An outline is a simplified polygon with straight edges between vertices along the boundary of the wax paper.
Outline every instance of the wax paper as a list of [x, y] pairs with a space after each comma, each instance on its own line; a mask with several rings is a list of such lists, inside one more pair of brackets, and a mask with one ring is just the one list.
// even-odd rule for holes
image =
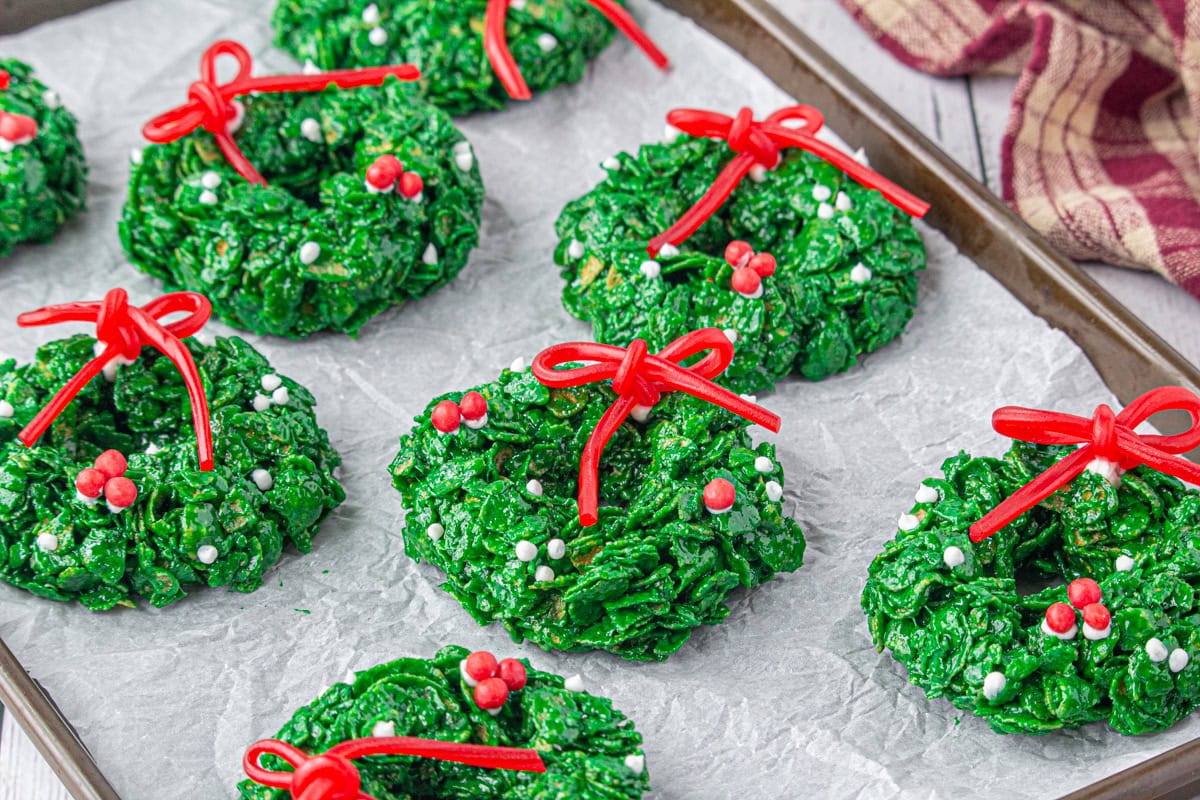
[[[117, 789], [129, 800], [231, 797], [246, 745], [275, 731], [295, 709], [348, 672], [404, 655], [428, 657], [447, 642], [529, 657], [538, 669], [583, 674], [588, 689], [611, 696], [643, 732], [655, 798], [873, 798], [1054, 797], [1179, 744], [1200, 733], [1194, 717], [1163, 735], [1124, 739], [1099, 725], [1039, 738], [995, 735], [981, 722], [907, 684], [902, 668], [870, 644], [858, 600], [868, 564], [894, 530], [919, 482], [959, 448], [998, 456], [1007, 446], [987, 424], [994, 406], [1015, 403], [1086, 413], [1111, 397], [1078, 347], [1043, 323], [939, 235], [924, 228], [931, 268], [920, 278], [920, 307], [906, 334], [847, 373], [815, 384], [791, 378], [760, 400], [785, 420], [775, 440], [787, 475], [785, 501], [809, 537], [805, 567], [735, 599], [727, 622], [701, 630], [665, 664], [632, 664], [606, 654], [556, 655], [512, 643], [499, 627], [480, 629], [439, 584], [438, 571], [405, 558], [400, 533], [404, 514], [386, 472], [400, 434], [434, 394], [493, 379], [501, 368], [556, 341], [587, 338], [588, 328], [562, 311], [552, 223], [562, 205], [603, 177], [597, 165], [611, 153], [662, 136], [665, 111], [680, 104], [734, 111], [745, 103], [762, 116], [790, 100], [763, 76], [697, 26], [645, 0], [633, 0], [631, 8], [676, 62], [671, 74], [659, 74], [630, 43], [620, 39], [597, 60], [585, 81], [496, 113], [461, 120], [478, 156], [487, 190], [481, 245], [455, 283], [430, 297], [376, 318], [356, 340], [323, 334], [302, 342], [248, 336], [286, 374], [309, 386], [319, 400], [318, 415], [342, 455], [347, 501], [323, 527], [310, 555], [287, 554], [254, 595], [201, 590], [171, 608], [92, 613], [0, 586], [0, 635], [60, 705]], [[121, 284], [143, 303], [161, 288], [123, 262], [115, 225], [126, 190], [127, 154], [146, 119], [182, 101], [203, 49], [219, 36], [244, 40], [264, 73], [298, 66], [268, 45], [270, 0], [125, 0], [0, 40], [0, 52], [30, 61], [76, 113], [92, 170], [88, 213], [65, 228], [50, 246], [25, 248], [0, 264], [0, 357], [31, 358], [38, 343], [80, 330], [82, 326], [20, 331], [15, 313], [47, 303], [97, 297]], [[214, 321], [208, 333], [230, 332]]]

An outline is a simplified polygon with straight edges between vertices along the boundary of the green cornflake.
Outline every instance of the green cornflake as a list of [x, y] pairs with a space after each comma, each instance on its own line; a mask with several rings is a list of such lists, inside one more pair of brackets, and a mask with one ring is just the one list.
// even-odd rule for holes
[[[525, 659], [528, 681], [523, 690], [512, 692], [496, 717], [474, 704], [473, 691], [462, 679], [459, 665], [470, 653], [465, 647], [446, 646], [432, 659], [401, 659], [355, 673], [353, 683], [337, 683], [297, 712], [275, 737], [314, 755], [342, 742], [372, 736], [376, 723], [393, 723], [396, 735], [465, 743], [533, 749], [538, 751], [548, 771], [541, 773], [490, 770], [443, 761], [401, 756], [374, 756], [354, 761], [362, 778], [362, 792], [378, 800], [409, 800], [434, 797], [450, 800], [637, 800], [650, 790], [648, 774], [625, 765], [627, 756], [643, 756], [641, 735], [609, 699], [566, 689], [560, 676], [531, 669]], [[285, 800], [288, 792], [264, 787], [247, 780], [238, 784], [242, 800]], [[267, 755], [261, 765], [272, 770], [290, 770], [281, 759]]]
[[[570, 314], [592, 323], [596, 340], [624, 346], [638, 336], [647, 340], [652, 351], [697, 328], [715, 326], [736, 334], [737, 355], [719, 382], [738, 392], [762, 391], [793, 371], [815, 381], [850, 368], [861, 354], [872, 352], [902, 333], [917, 301], [917, 272], [925, 267], [924, 247], [909, 218], [874, 190], [866, 189], [827, 162], [795, 149], [786, 151], [782, 162], [759, 182], [748, 176], [724, 205], [672, 255], [658, 254], [659, 275], [642, 271], [648, 240], [668, 229], [705, 192], [733, 154], [725, 143], [680, 135], [674, 142], [641, 146], [636, 156], [622, 153], [606, 166], [607, 178], [587, 194], [565, 206], [555, 226], [561, 240], [554, 255], [566, 282], [562, 302]], [[730, 288], [732, 269], [723, 258], [726, 246], [733, 240], [747, 240], [757, 252], [771, 253], [779, 261], [775, 274], [763, 280], [764, 296], [752, 300]], [[820, 186], [830, 190], [825, 202], [833, 218], [821, 219], [814, 189]], [[840, 192], [853, 204], [848, 211], [835, 208]]]
[[[943, 463], [944, 478], [924, 481], [940, 495], [936, 502], [916, 504], [917, 529], [899, 533], [873, 561], [861, 600], [875, 645], [888, 649], [929, 697], [945, 697], [956, 707], [982, 717], [996, 732], [1036, 734], [1102, 720], [1126, 735], [1166, 729], [1190, 714], [1200, 701], [1200, 615], [1196, 593], [1200, 583], [1200, 494], [1171, 477], [1143, 467], [1123, 474], [1119, 489], [1089, 471], [1005, 528], [977, 545], [968, 541], [968, 526], [1073, 449], [1017, 443], [1002, 459], [973, 458], [963, 452]], [[1067, 601], [1066, 582], [1083, 575], [1097, 580], [1112, 618], [1110, 636], [1093, 641], [1082, 634], [1066, 641], [1042, 632], [1045, 609], [1053, 603]], [[1181, 658], [1153, 662], [1145, 647], [1155, 637], [1170, 651], [1181, 648], [1194, 662], [1175, 672]], [[1004, 674], [1004, 688], [991, 700], [982, 693], [985, 677], [993, 671]], [[952, 545], [966, 557], [959, 566], [948, 567], [943, 556]], [[1121, 570], [1117, 562], [1132, 558], [1132, 568]]]
[[[276, 44], [301, 59], [324, 69], [376, 66], [409, 62], [419, 67], [423, 77], [412, 86], [416, 94], [454, 115], [485, 109], [501, 109], [509, 99], [484, 50], [484, 23], [487, 0], [374, 0], [280, 0], [273, 17]], [[527, 0], [523, 9], [510, 5], [506, 17], [507, 39], [512, 55], [531, 91], [535, 94], [565, 83], [576, 83], [583, 78], [588, 64], [613, 40], [615, 27], [586, 0]], [[382, 46], [371, 42], [372, 30], [382, 30], [387, 38]], [[378, 9], [378, 19], [364, 13], [370, 5]]]
[[0, 151], [0, 258], [8, 255], [16, 244], [23, 242], [48, 242], [63, 224], [85, 208], [87, 167], [74, 116], [60, 104], [57, 94], [35, 79], [31, 66], [14, 59], [0, 59], [0, 69], [9, 72], [10, 86], [0, 90], [0, 112], [25, 115], [34, 119], [38, 127], [37, 134], [32, 141], [16, 146], [9, 152]]
[[[447, 115], [431, 106], [410, 101], [396, 78], [379, 87], [244, 96], [245, 119], [234, 140], [270, 185], [251, 185], [226, 162], [211, 134], [199, 130], [174, 143], [148, 146], [132, 166], [129, 197], [119, 227], [121, 241], [134, 264], [172, 288], [200, 291], [211, 299], [216, 314], [230, 324], [259, 333], [299, 338], [327, 329], [354, 334], [368, 320], [391, 306], [421, 297], [455, 278], [477, 243], [483, 190], [477, 165], [456, 166], [456, 150], [470, 147]], [[392, 154], [425, 181], [421, 200], [406, 199], [400, 192], [370, 193], [363, 176], [378, 155]], [[309, 243], [320, 247], [315, 262], [305, 264], [300, 251]], [[320, 126], [313, 142], [301, 131], [313, 129], [310, 119]]]
[[[88, 384], [33, 449], [24, 447], [16, 435], [62, 386], [93, 356], [94, 339], [83, 335], [49, 343], [39, 350], [34, 363], [19, 366], [12, 360], [0, 362], [0, 399], [12, 407], [13, 415], [0, 418], [0, 555], [0, 579], [45, 598], [77, 601], [94, 611], [132, 604], [140, 596], [159, 608], [181, 599], [192, 585], [227, 586], [242, 593], [256, 590], [287, 542], [306, 553], [322, 519], [345, 498], [331, 472], [340, 461], [313, 415], [314, 399], [306, 389], [283, 377], [288, 398], [256, 413], [251, 406], [263, 376], [274, 374], [266, 359], [241, 338], [219, 338], [209, 346], [185, 339], [208, 392], [215, 450], [215, 470], [199, 472], [187, 393], [175, 364], [148, 347], [134, 363], [119, 368], [113, 382], [99, 377]], [[110, 447], [127, 455], [129, 477], [139, 489], [136, 503], [117, 515], [102, 503], [91, 507], [77, 499], [74, 478]], [[251, 477], [255, 469], [267, 469], [274, 485], [263, 491]], [[206, 545], [219, 552], [213, 564], [202, 563], [197, 552]], [[58, 543], [53, 551], [40, 548], [38, 536], [52, 534]]]
[[[407, 555], [434, 564], [447, 574], [445, 587], [481, 625], [500, 621], [517, 641], [526, 637], [546, 649], [570, 651], [606, 650], [632, 660], [662, 660], [680, 648], [697, 625], [721, 623], [730, 613], [723, 601], [736, 587], [753, 587], [801, 566], [805, 543], [801, 530], [767, 494], [784, 481], [771, 444], [752, 445], [746, 420], [680, 392], [666, 393], [644, 424], [628, 420], [608, 444], [601, 462], [599, 523], [586, 529], [578, 524], [576, 494], [580, 455], [590, 433], [616, 396], [606, 384], [551, 390], [529, 373], [505, 370], [497, 381], [477, 388], [488, 403], [487, 424], [475, 431], [464, 424], [455, 435], [434, 430], [428, 414], [440, 399], [460, 400], [462, 392], [436, 397], [402, 441], [390, 470], [408, 511], [404, 536]], [[715, 516], [704, 509], [703, 486], [718, 476], [732, 481], [738, 498], [732, 512]], [[524, 539], [538, 547], [536, 559], [524, 563], [515, 556], [515, 545]], [[557, 538], [566, 546], [563, 558], [550, 558], [548, 543]], [[553, 569], [554, 580], [540, 582], [535, 576], [541, 565]], [[758, 456], [770, 460], [769, 472], [755, 470]], [[434, 539], [427, 531], [436, 522], [445, 532]], [[540, 481], [542, 495], [529, 489], [530, 480]]]

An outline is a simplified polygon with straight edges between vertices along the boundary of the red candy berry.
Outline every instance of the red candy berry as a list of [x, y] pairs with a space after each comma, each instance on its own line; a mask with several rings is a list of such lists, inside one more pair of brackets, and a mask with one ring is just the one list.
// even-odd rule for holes
[[731, 482], [722, 478], [715, 478], [705, 486], [703, 493], [705, 505], [710, 511], [718, 512], [726, 511], [733, 506], [737, 492]]
[[731, 287], [740, 294], [747, 295], [753, 295], [760, 289], [762, 280], [759, 274], [752, 268], [748, 266], [736, 269], [731, 278]]
[[1045, 619], [1048, 628], [1056, 633], [1067, 633], [1076, 623], [1075, 611], [1069, 603], [1057, 602], [1048, 607], [1045, 613]]
[[487, 651], [477, 651], [470, 654], [465, 660], [463, 669], [466, 674], [476, 681], [482, 681], [496, 676], [497, 661], [493, 654]]
[[776, 261], [775, 257], [767, 253], [758, 253], [750, 259], [747, 266], [752, 269], [761, 277], [766, 277], [774, 274], [776, 267]]
[[497, 675], [505, 684], [509, 691], [521, 691], [527, 683], [527, 674], [524, 665], [515, 659], [509, 658], [500, 662], [497, 669]]
[[403, 196], [410, 199], [415, 197], [422, 192], [424, 186], [423, 179], [417, 173], [411, 172], [404, 172], [400, 177], [400, 191]]
[[125, 474], [127, 467], [127, 460], [118, 450], [110, 449], [102, 453], [95, 459], [94, 464], [95, 469], [101, 472], [108, 479], [119, 477]]
[[1111, 614], [1104, 604], [1096, 602], [1088, 605], [1083, 608], [1083, 618], [1085, 623], [1094, 630], [1101, 631], [1109, 627], [1111, 620]]
[[477, 391], [470, 391], [463, 396], [459, 403], [462, 418], [471, 421], [475, 421], [483, 418], [487, 414], [488, 408], [485, 398]]
[[392, 188], [399, 176], [399, 171], [393, 162], [399, 163], [394, 156], [380, 156], [366, 170], [366, 181], [372, 187], [381, 191], [385, 191]]
[[431, 422], [435, 429], [443, 433], [452, 433], [458, 430], [461, 419], [460, 407], [451, 400], [443, 400], [436, 405], [431, 413]]
[[21, 141], [34, 138], [37, 133], [37, 123], [33, 118], [20, 114], [0, 113], [0, 138], [13, 142]]
[[501, 708], [508, 699], [509, 689], [505, 682], [500, 678], [493, 677], [480, 681], [474, 690], [474, 701], [481, 709], [490, 710]]
[[0, 70], [0, 90], [8, 89], [10, 85], [10, 73], [6, 70]]
[[1072, 606], [1081, 609], [1093, 604], [1099, 603], [1102, 597], [1101, 589], [1095, 580], [1088, 578], [1079, 578], [1072, 581], [1068, 587], [1068, 598]]
[[133, 504], [137, 497], [137, 489], [135, 485], [130, 479], [123, 477], [116, 477], [108, 480], [104, 488], [104, 493], [107, 503], [113, 507], [119, 509], [127, 508]]
[[107, 478], [104, 473], [95, 468], [86, 468], [79, 473], [75, 480], [75, 485], [79, 493], [85, 497], [92, 498], [98, 498], [101, 494], [104, 488]]
[[736, 269], [745, 266], [752, 256], [754, 252], [750, 244], [744, 241], [736, 240], [731, 242], [727, 245], [724, 256], [727, 262]]

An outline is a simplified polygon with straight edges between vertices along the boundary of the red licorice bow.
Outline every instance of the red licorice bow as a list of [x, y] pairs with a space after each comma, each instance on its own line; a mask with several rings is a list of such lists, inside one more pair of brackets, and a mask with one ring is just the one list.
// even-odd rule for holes
[[[651, 239], [647, 250], [653, 258], [665, 244], [680, 245], [716, 212], [756, 164], [771, 170], [778, 164], [780, 150], [791, 147], [804, 149], [840, 168], [861, 185], [879, 190], [889, 201], [912, 216], [921, 217], [929, 210], [929, 204], [860, 163], [855, 158], [816, 138], [816, 134], [824, 123], [822, 114], [810, 105], [796, 105], [780, 109], [761, 122], [755, 121], [750, 108], [742, 108], [735, 118], [709, 110], [675, 109], [668, 114], [668, 123], [691, 136], [724, 139], [737, 154], [724, 168], [704, 195], [669, 229]], [[800, 128], [784, 126], [787, 121], [804, 122]]]
[[[157, 116], [143, 127], [143, 136], [154, 143], [165, 143], [177, 140], [201, 127], [213, 135], [227, 160], [241, 176], [251, 183], [267, 183], [237, 146], [228, 127], [238, 113], [233, 101], [236, 97], [253, 92], [261, 93], [311, 92], [324, 90], [331, 84], [344, 88], [379, 85], [390, 75], [406, 81], [419, 79], [420, 71], [411, 64], [383, 66], [371, 68], [329, 71], [311, 75], [289, 74], [256, 78], [251, 76], [252, 58], [244, 46], [232, 40], [218, 40], [202, 54], [200, 66], [201, 78], [189, 85], [187, 102]], [[216, 61], [222, 55], [234, 56], [238, 64], [238, 71], [232, 80], [221, 84], [216, 83]]]
[[[50, 306], [22, 314], [16, 319], [20, 327], [30, 327], [73, 321], [96, 322], [96, 339], [105, 345], [105, 350], [83, 366], [18, 435], [27, 448], [33, 446], [85, 386], [103, 371], [106, 365], [118, 358], [137, 359], [143, 346], [152, 346], [172, 361], [182, 376], [188, 392], [196, 437], [199, 464], [202, 471], [212, 471], [214, 462], [212, 437], [207, 400], [201, 378], [190, 352], [181, 340], [199, 331], [211, 317], [211, 303], [205, 296], [192, 292], [179, 292], [163, 295], [141, 307], [129, 306], [126, 290], [115, 288], [106, 293], [102, 301], [77, 302]], [[176, 313], [186, 313], [186, 317], [164, 325], [158, 320]]]
[[[655, 355], [648, 354], [648, 346], [643, 339], [635, 339], [628, 349], [610, 345], [581, 342], [562, 343], [545, 349], [536, 356], [532, 365], [533, 374], [542, 384], [552, 388], [565, 388], [611, 379], [613, 390], [620, 396], [606, 411], [590, 435], [581, 457], [578, 484], [579, 521], [584, 527], [594, 525], [598, 519], [599, 462], [606, 445], [635, 407], [649, 408], [658, 402], [663, 392], [680, 391], [714, 404], [775, 432], [779, 430], [780, 418], [771, 412], [710, 381], [730, 365], [734, 352], [734, 346], [719, 328], [704, 328], [679, 337]], [[691, 366], [682, 367], [678, 363], [706, 351], [707, 355]], [[570, 362], [597, 362], [585, 366], [557, 369]]]
[[[969, 535], [972, 542], [979, 542], [1001, 529], [1067, 484], [1084, 471], [1094, 458], [1116, 463], [1123, 471], [1144, 465], [1194, 484], [1200, 484], [1200, 465], [1177, 456], [1200, 446], [1200, 397], [1183, 387], [1160, 387], [1143, 394], [1116, 415], [1108, 405], [1100, 404], [1091, 418], [1019, 407], [1003, 407], [993, 412], [993, 429], [1007, 437], [1040, 444], [1084, 444], [1080, 448], [1039, 475], [970, 527]], [[1174, 435], [1138, 434], [1134, 429], [1155, 414], [1171, 410], [1185, 412], [1191, 417], [1191, 427], [1183, 433]]]
[[[530, 100], [532, 95], [512, 55], [507, 42], [505, 26], [510, 0], [489, 0], [485, 16], [484, 43], [485, 51], [495, 73], [511, 97], [520, 100]], [[615, 26], [638, 46], [657, 67], [664, 69], [669, 66], [669, 60], [632, 17], [626, 9], [611, 0], [586, 0], [609, 19]]]
[[[276, 739], [261, 740], [250, 746], [243, 759], [243, 770], [252, 781], [268, 787], [287, 790], [294, 800], [374, 800], [361, 791], [361, 777], [351, 760], [374, 755], [402, 755], [436, 759], [484, 768], [543, 773], [547, 770], [541, 757], [536, 750], [460, 743], [410, 737], [371, 737], [339, 743], [320, 755], [310, 756], [292, 745]], [[267, 770], [258, 761], [263, 754], [277, 756], [292, 766], [295, 772]]]

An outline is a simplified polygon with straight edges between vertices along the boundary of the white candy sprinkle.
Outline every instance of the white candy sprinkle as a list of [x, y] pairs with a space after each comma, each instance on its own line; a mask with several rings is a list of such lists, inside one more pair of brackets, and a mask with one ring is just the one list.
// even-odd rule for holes
[[267, 410], [271, 405], [271, 398], [265, 395], [260, 394], [256, 394], [252, 401], [252, 406], [255, 411], [261, 412]]
[[853, 205], [848, 195], [843, 192], [839, 191], [835, 201], [835, 206], [838, 211], [847, 212], [852, 209]]
[[736, 343], [738, 339], [738, 334], [736, 330], [727, 328], [723, 330], [723, 332], [727, 339], [732, 343]]
[[897, 524], [900, 531], [910, 532], [917, 529], [920, 525], [920, 520], [914, 515], [905, 513], [900, 516]]
[[855, 265], [851, 270], [849, 274], [849, 278], [853, 283], [860, 284], [870, 281], [874, 274], [870, 269], [860, 262]]
[[373, 737], [394, 737], [396, 734], [396, 727], [394, 721], [378, 721], [373, 725], [371, 733]]
[[523, 372], [528, 368], [524, 358], [520, 357], [516, 357], [511, 363], [509, 368], [511, 372], [518, 373]]
[[374, 3], [372, 3], [365, 7], [362, 13], [362, 18], [363, 22], [370, 25], [374, 25], [378, 23], [380, 19], [380, 14], [378, 6]]
[[812, 198], [818, 202], [823, 203], [832, 197], [832, 192], [831, 188], [823, 185], [816, 185], [812, 191]]
[[281, 386], [274, 390], [271, 395], [271, 402], [276, 405], [287, 405], [290, 400], [289, 392], [286, 386]]
[[198, 548], [196, 555], [197, 560], [204, 564], [211, 564], [215, 562], [220, 554], [217, 548], [211, 545], [203, 545]]
[[426, 531], [427, 537], [433, 541], [438, 541], [445, 535], [445, 529], [443, 525], [439, 523], [432, 523], [427, 527]]
[[299, 253], [299, 257], [302, 264], [306, 265], [310, 265], [317, 261], [321, 254], [321, 248], [319, 244], [315, 242], [309, 241], [302, 244]]
[[465, 172], [470, 170], [474, 164], [474, 155], [469, 149], [462, 151], [456, 151], [454, 154], [455, 163], [458, 169]]
[[667, 143], [671, 143], [678, 139], [682, 135], [682, 131], [673, 125], [667, 124], [664, 128], [664, 139]]
[[273, 476], [266, 469], [258, 468], [252, 471], [251, 475], [251, 479], [260, 491], [268, 491], [273, 488], [274, 484]]
[[638, 754], [632, 754], [625, 757], [624, 762], [625, 766], [635, 774], [639, 775], [643, 773], [645, 768], [645, 759], [644, 755]]
[[16, 143], [0, 137], [0, 153], [10, 153], [15, 149]]
[[1068, 641], [1073, 640], [1076, 636], [1078, 632], [1078, 625], [1074, 624], [1066, 631], [1062, 633], [1056, 632], [1050, 628], [1047, 621], [1043, 618], [1041, 625], [1042, 632], [1047, 635], [1053, 636], [1061, 640]]
[[637, 423], [645, 423], [649, 417], [653, 407], [641, 405], [636, 405], [630, 410], [630, 415]]
[[1144, 648], [1151, 661], [1157, 663], [1167, 660], [1169, 656], [1168, 650], [1162, 641], [1157, 638], [1151, 638], [1146, 643]]
[[99, 497], [88, 497], [77, 490], [76, 493], [76, 501], [90, 507], [96, 506], [99, 500]]
[[544, 495], [544, 488], [540, 481], [536, 479], [530, 479], [526, 485], [526, 489], [529, 494], [540, 497]]
[[939, 494], [937, 490], [932, 487], [923, 484], [918, 489], [915, 495], [915, 502], [923, 504], [936, 503], [939, 499]]
[[556, 560], [563, 558], [566, 552], [566, 545], [564, 540], [557, 538], [553, 538], [547, 544], [547, 552], [549, 559]]
[[323, 71], [310, 59], [306, 59], [305, 63], [302, 69], [302, 73], [306, 75], [312, 75], [321, 73]]
[[515, 554], [519, 561], [524, 562], [531, 562], [537, 555], [537, 546], [527, 540], [519, 540], [515, 546]]
[[1111, 632], [1111, 623], [1102, 629], [1096, 629], [1091, 626], [1085, 621], [1083, 625], [1083, 633], [1085, 638], [1092, 641], [1102, 640], [1108, 637]]
[[435, 246], [430, 242], [422, 253], [422, 262], [428, 265], [436, 265], [438, 262], [438, 252]]
[[301, 135], [307, 140], [314, 143], [319, 143], [323, 141], [322, 130], [320, 124], [315, 118], [305, 118], [301, 123], [300, 128]]
[[1130, 556], [1122, 554], [1123, 555], [1118, 556], [1115, 563], [1115, 569], [1118, 571], [1129, 571], [1133, 569], [1135, 562]]
[[0, 400], [0, 418], [11, 418], [14, 416], [15, 410], [11, 403], [5, 400]]
[[149, 443], [146, 447], [144, 451], [146, 455], [154, 455], [162, 451], [162, 448], [154, 443]]
[[203, 173], [200, 183], [202, 187], [209, 189], [216, 189], [222, 183], [222, 179], [220, 175], [214, 171], [209, 170]]
[[378, 47], [386, 44], [388, 40], [388, 35], [387, 31], [380, 27], [372, 28], [367, 36], [371, 44]]
[[466, 659], [463, 659], [460, 663], [460, 676], [465, 684], [470, 687], [474, 687], [479, 683], [466, 672]]
[[57, 550], [59, 545], [58, 537], [54, 534], [48, 532], [44, 532], [37, 535], [36, 543], [39, 549], [45, 552], [53, 552]]
[[260, 382], [262, 389], [267, 392], [272, 392], [282, 385], [282, 378], [276, 374], [272, 373], [261, 376]]
[[611, 156], [602, 162], [602, 167], [608, 170], [618, 171], [622, 168], [620, 162], [615, 156]]
[[575, 692], [582, 692], [584, 689], [584, 683], [582, 677], [578, 674], [570, 676], [564, 680], [564, 690]]
[[42, 95], [42, 102], [51, 109], [56, 109], [62, 104], [59, 95], [54, 90], [45, 90]]
[[943, 561], [948, 567], [952, 569], [961, 565], [965, 562], [965, 555], [959, 547], [952, 545], [945, 548], [943, 555]]
[[757, 472], [762, 473], [768, 473], [772, 471], [774, 467], [773, 463], [768, 457], [762, 456], [758, 456], [755, 460], [754, 465]]
[[143, 162], [143, 149], [135, 147], [131, 149], [129, 156], [130, 162], [135, 165], [141, 165]]
[[1168, 662], [1169, 668], [1172, 672], [1179, 672], [1185, 668], [1190, 661], [1190, 657], [1188, 653], [1182, 649], [1176, 648], [1170, 654]]
[[488, 422], [488, 416], [485, 412], [480, 418], [472, 420], [463, 419], [463, 422], [469, 429], [476, 430], [480, 429], [486, 426]]
[[983, 692], [986, 699], [991, 700], [998, 696], [1004, 689], [1006, 685], [1006, 678], [1003, 673], [996, 671], [992, 671], [985, 676], [983, 687]]
[[216, 205], [218, 202], [218, 197], [212, 190], [204, 189], [199, 196], [199, 203], [207, 205]]
[[754, 183], [762, 183], [766, 181], [768, 175], [768, 171], [762, 164], [756, 164], [749, 170], [749, 176]]
[[666, 243], [659, 249], [659, 257], [674, 257], [679, 255], [680, 251], [674, 244]]
[[568, 246], [568, 254], [569, 258], [576, 260], [584, 256], [585, 250], [583, 243], [573, 239]]
[[545, 53], [549, 53], [556, 49], [559, 43], [556, 37], [548, 33], [543, 33], [537, 37], [537, 43], [540, 49]]
[[556, 576], [554, 571], [550, 566], [542, 565], [536, 568], [534, 577], [536, 582], [541, 583], [546, 583], [553, 582]]
[[524, 11], [526, 7], [526, 0], [510, 0], [509, 7], [511, 9], [520, 11]]
[[817, 217], [823, 220], [828, 220], [832, 219], [835, 213], [834, 207], [826, 203], [821, 203], [818, 209]]
[[770, 502], [777, 502], [783, 497], [783, 487], [777, 482], [772, 480], [766, 482], [765, 487], [766, 496]]
[[1119, 487], [1121, 483], [1121, 476], [1123, 471], [1117, 463], [1101, 458], [1095, 458], [1089, 462], [1086, 468], [1087, 471], [1100, 475], [1113, 487]]
[[651, 279], [658, 278], [661, 272], [661, 266], [657, 261], [651, 260], [646, 260], [641, 263], [639, 270], [645, 277]]

